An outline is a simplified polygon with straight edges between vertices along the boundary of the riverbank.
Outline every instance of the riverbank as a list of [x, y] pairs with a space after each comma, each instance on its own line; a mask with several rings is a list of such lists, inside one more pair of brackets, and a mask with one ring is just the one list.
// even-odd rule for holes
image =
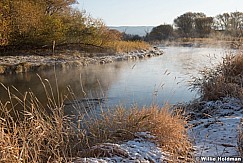
[[115, 53], [111, 54], [107, 53], [81, 53], [77, 51], [69, 52], [61, 54], [51, 55], [45, 56], [33, 55], [23, 56], [25, 55], [17, 56], [0, 56], [0, 74], [7, 74], [22, 73], [45, 70], [55, 67], [57, 68], [66, 69], [74, 67], [86, 66], [92, 64], [103, 64], [110, 63], [118, 61], [125, 61], [141, 59], [162, 55], [164, 52], [156, 47], [145, 50], [138, 50], [126, 53]]
[[[241, 92], [241, 88], [236, 85], [242, 86], [242, 61], [239, 57], [237, 64], [232, 65], [232, 59], [229, 65], [225, 64], [227, 71], [219, 71], [215, 68], [212, 68], [218, 72], [231, 72], [229, 77], [223, 80], [221, 73], [218, 78], [213, 75], [218, 73], [209, 73], [210, 80], [198, 80], [210, 83], [204, 83], [199, 82], [201, 90], [204, 93], [200, 100], [185, 106], [187, 113], [178, 121], [182, 122], [186, 116], [190, 118], [187, 122], [179, 125], [180, 127], [176, 128], [178, 125], [168, 124], [168, 122], [177, 122], [172, 119], [167, 119], [163, 117], [158, 117], [155, 119], [149, 119], [161, 114], [160, 111], [164, 109], [156, 108], [149, 112], [141, 112], [141, 107], [134, 113], [132, 108], [127, 109], [123, 108], [114, 108], [106, 114], [106, 109], [102, 108], [102, 121], [97, 121], [91, 115], [91, 121], [84, 121], [83, 117], [87, 110], [80, 114], [68, 114], [72, 116], [63, 116], [62, 110], [71, 103], [60, 103], [60, 99], [65, 99], [66, 95], [62, 96], [52, 97], [52, 93], [55, 93], [56, 87], [49, 89], [50, 82], [45, 77], [43, 82], [48, 84], [46, 88], [51, 91], [36, 97], [31, 92], [30, 94], [20, 91], [15, 95], [8, 96], [11, 100], [6, 103], [0, 104], [0, 108], [6, 108], [2, 112], [7, 114], [0, 123], [5, 131], [9, 131], [7, 136], [5, 132], [0, 133], [3, 138], [2, 144], [6, 145], [0, 152], [0, 158], [4, 161], [3, 156], [9, 157], [5, 159], [14, 159], [13, 155], [20, 159], [18, 160], [33, 159], [39, 160], [44, 159], [43, 163], [51, 160], [67, 162], [71, 160], [75, 162], [110, 162], [118, 161], [131, 162], [133, 161], [156, 162], [171, 161], [170, 157], [176, 156], [178, 160], [170, 162], [194, 162], [202, 156], [208, 156], [205, 160], [224, 159], [225, 157], [238, 156], [238, 144], [239, 132], [237, 127], [241, 125], [242, 105], [243, 102], [235, 98], [222, 98], [236, 95], [239, 97], [243, 97], [232, 90]], [[4, 123], [12, 120], [9, 110], [16, 110], [15, 105], [25, 107], [29, 106], [32, 112], [19, 112], [18, 116], [25, 113], [26, 121], [20, 125], [17, 123], [11, 126], [12, 123]], [[76, 107], [71, 109], [81, 110], [85, 105], [80, 103], [84, 101], [88, 102], [93, 101], [93, 103], [99, 105], [102, 99], [78, 99], [73, 101]], [[193, 155], [187, 155], [185, 151], [191, 152], [191, 146], [188, 146], [184, 149], [186, 143], [181, 142], [186, 142], [193, 141], [195, 149], [194, 155], [197, 156], [194, 161]], [[44, 110], [47, 108], [54, 111], [55, 116], [46, 118], [39, 110]], [[36, 98], [48, 96], [48, 104], [44, 103], [41, 106]], [[149, 60], [155, 60], [162, 59], [171, 65], [171, 60], [163, 58], [173, 53], [166, 52], [167, 55]], [[139, 66], [140, 61], [136, 66], [131, 68], [132, 63], [128, 65], [132, 71], [138, 69], [140, 73], [142, 70]], [[23, 102], [27, 96], [34, 97], [28, 102], [34, 102], [30, 104]], [[178, 142], [178, 131], [183, 133], [183, 140]], [[148, 72], [154, 72], [155, 69], [150, 70], [147, 63], [144, 63]], [[81, 126], [70, 123], [75, 118]], [[155, 132], [151, 132], [150, 124], [155, 125], [153, 128]], [[6, 149], [20, 149], [15, 151], [3, 151]], [[12, 136], [11, 132], [13, 128], [17, 129]], [[15, 96], [23, 94], [23, 99]], [[12, 104], [17, 98], [18, 104]], [[91, 130], [82, 127], [88, 125]], [[27, 151], [35, 147], [36, 151]], [[74, 80], [74, 75], [70, 75], [71, 80]], [[17, 136], [22, 141], [15, 141]], [[204, 59], [196, 59], [191, 62], [196, 60], [201, 62]], [[220, 81], [229, 81], [231, 83], [223, 83]], [[152, 110], [146, 106], [145, 111]], [[188, 139], [187, 131], [192, 139]], [[1, 155], [1, 153], [8, 153], [10, 155]], [[37, 84], [35, 83], [35, 88], [30, 90], [36, 90]], [[177, 147], [180, 142], [183, 147]], [[25, 151], [24, 158], [22, 154], [21, 151]], [[164, 64], [160, 61], [159, 64], [152, 64], [154, 65]], [[237, 80], [232, 80], [235, 75]], [[86, 79], [89, 83], [93, 83], [90, 80]], [[90, 84], [93, 88], [96, 84]], [[145, 80], [151, 85], [152, 82]], [[32, 156], [36, 156], [36, 158], [29, 158]], [[105, 78], [103, 73], [99, 73]], [[172, 112], [173, 117], [176, 112]], [[143, 124], [145, 128], [141, 130]], [[168, 142], [173, 144], [163, 144]], [[173, 150], [177, 150], [175, 155]], [[57, 89], [57, 92], [63, 92]], [[140, 135], [142, 130], [143, 136]], [[171, 152], [166, 149], [170, 148]], [[88, 107], [92, 105], [89, 103]], [[14, 142], [7, 142], [10, 140]], [[84, 148], [86, 144], [88, 147]]]
[[223, 98], [225, 99], [214, 101], [203, 101], [196, 104], [190, 105], [192, 110], [191, 115], [191, 119], [189, 123], [189, 134], [191, 138], [194, 142], [195, 148], [195, 155], [197, 158], [204, 157], [240, 157], [239, 147], [238, 149], [239, 134], [242, 120], [243, 106], [243, 101], [235, 98]]
[[[183, 156], [180, 156], [182, 162], [242, 162], [242, 154], [240, 151], [242, 140], [239, 134], [242, 134], [243, 108], [243, 101], [236, 98], [225, 98], [215, 101], [195, 101], [183, 106], [177, 105], [176, 108], [185, 108], [186, 112], [184, 116], [189, 118], [186, 127], [188, 132], [189, 138], [193, 145], [193, 150], [191, 150], [191, 158], [185, 161]], [[137, 133], [138, 136], [135, 139], [124, 142], [120, 144], [114, 144], [106, 143], [93, 147], [93, 150], [107, 152], [106, 156], [96, 158], [94, 157], [77, 158], [74, 162], [76, 163], [85, 162], [89, 163], [94, 162], [126, 162], [139, 161], [160, 163], [163, 162], [173, 162], [176, 160], [171, 160], [171, 154], [160, 148], [153, 140], [156, 140], [156, 137], [147, 132]]]
[[[0, 161], [3, 162], [72, 162], [78, 163], [83, 162], [140, 162], [179, 162], [177, 161], [191, 162], [192, 158], [190, 154], [191, 148], [191, 144], [188, 139], [185, 126], [186, 122], [185, 118], [166, 107], [161, 108], [154, 106], [143, 108], [133, 107], [129, 109], [118, 107], [107, 110], [102, 110], [100, 113], [86, 110], [84, 114], [68, 115], [64, 114], [65, 105], [61, 99], [68, 95], [63, 95], [60, 91], [60, 101], [55, 99], [53, 93], [53, 89], [48, 90], [49, 85], [42, 84], [46, 91], [47, 103], [40, 104], [38, 97], [31, 92], [27, 92], [22, 96], [17, 95], [9, 96], [9, 101], [5, 103], [0, 102], [0, 110], [1, 114], [0, 125]], [[19, 110], [15, 108], [19, 103]], [[78, 109], [86, 109], [84, 108], [75, 108]], [[52, 112], [48, 113], [47, 109]]]

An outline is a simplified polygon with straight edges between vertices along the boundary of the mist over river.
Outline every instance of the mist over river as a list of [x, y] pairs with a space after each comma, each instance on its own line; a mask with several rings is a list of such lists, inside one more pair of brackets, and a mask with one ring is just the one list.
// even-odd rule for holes
[[[161, 106], [167, 103], [173, 104], [190, 101], [198, 97], [197, 92], [189, 90], [189, 82], [192, 76], [198, 76], [199, 70], [206, 66], [211, 66], [219, 63], [226, 54], [226, 53], [230, 53], [230, 49], [216, 48], [178, 47], [159, 47], [164, 51], [164, 55], [133, 61], [123, 61], [100, 65], [91, 65], [84, 67], [77, 67], [72, 69], [60, 70], [46, 71], [38, 72], [42, 79], [48, 79], [50, 82], [54, 90], [56, 90], [56, 78], [58, 84], [59, 90], [64, 95], [68, 92], [67, 87], [69, 86], [75, 94], [77, 99], [90, 98], [106, 98], [106, 106], [121, 105], [128, 107], [135, 104], [141, 107], [147, 105], [156, 104]], [[31, 89], [41, 101], [45, 101], [45, 95], [43, 87], [39, 78], [36, 73], [22, 73], [24, 74], [0, 75], [0, 82], [7, 86], [14, 86], [22, 93]], [[1, 86], [0, 91], [1, 100], [6, 100], [8, 96], [5, 90]]]

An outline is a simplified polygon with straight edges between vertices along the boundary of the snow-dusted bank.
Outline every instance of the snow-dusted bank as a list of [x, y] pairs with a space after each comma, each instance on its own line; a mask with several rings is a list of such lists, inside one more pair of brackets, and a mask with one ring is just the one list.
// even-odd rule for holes
[[[239, 127], [240, 127], [243, 113], [243, 101], [238, 99], [232, 98], [223, 98], [225, 99], [214, 101], [205, 101], [197, 103], [192, 106], [193, 110], [189, 113], [192, 119], [189, 123], [189, 134], [191, 138], [194, 142], [195, 148], [195, 156], [198, 161], [215, 162], [223, 162], [224, 160], [230, 162], [230, 160], [241, 159], [238, 150], [237, 139], [238, 141]], [[243, 160], [235, 160], [241, 162]]]
[[54, 67], [52, 66], [56, 66], [56, 68], [68, 69], [69, 68], [82, 66], [86, 66], [92, 64], [102, 64], [111, 63], [117, 61], [122, 61], [142, 59], [150, 57], [162, 55], [163, 51], [156, 47], [155, 47], [148, 50], [139, 50], [131, 52], [125, 53], [111, 54], [103, 53], [99, 54], [97, 53], [93, 54], [81, 53], [78, 52], [73, 54], [63, 54], [48, 56], [39, 56], [35, 55], [23, 56], [1, 56], [0, 59], [0, 74], [22, 73], [32, 71], [39, 71], [49, 69]]
[[121, 144], [104, 143], [99, 145], [97, 145], [91, 148], [91, 152], [95, 152], [102, 156], [98, 158], [78, 158], [74, 160], [74, 163], [84, 163], [84, 162], [88, 163], [101, 162], [105, 163], [120, 162], [139, 162], [148, 163], [150, 162], [157, 163], [169, 161], [169, 154], [165, 152], [162, 152], [161, 148], [157, 147], [155, 143], [150, 139], [152, 139], [156, 138], [147, 132], [139, 132], [141, 133], [137, 133], [137, 137], [133, 140], [128, 141]]
[[[189, 137], [193, 143], [195, 151], [192, 151], [194, 156], [194, 162], [241, 162], [243, 161], [237, 148], [238, 147], [237, 143], [239, 131], [239, 126], [242, 126], [243, 105], [243, 101], [235, 98], [223, 98], [225, 99], [214, 101], [203, 101], [190, 104], [186, 106], [190, 108], [187, 113], [191, 118], [188, 124], [188, 129]], [[87, 162], [85, 163], [100, 162], [106, 163], [117, 162], [151, 162], [158, 163], [171, 161], [168, 153], [159, 148], [153, 140], [157, 139], [148, 132], [137, 133], [137, 138], [118, 144], [105, 143], [92, 147], [91, 151], [99, 153], [100, 157], [96, 158], [79, 158], [75, 159], [74, 163]]]

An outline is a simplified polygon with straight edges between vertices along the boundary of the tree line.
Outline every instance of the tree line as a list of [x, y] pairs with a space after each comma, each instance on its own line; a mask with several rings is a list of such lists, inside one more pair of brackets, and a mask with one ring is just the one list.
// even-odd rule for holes
[[72, 6], [77, 3], [77, 0], [2, 0], [0, 3], [0, 50], [10, 47], [14, 47], [14, 49], [23, 48], [27, 49], [37, 47], [37, 48], [63, 44], [77, 44], [90, 45], [98, 47], [109, 47], [111, 42], [122, 40], [130, 40], [134, 41], [138, 40], [153, 41], [158, 41], [186, 37], [209, 37], [213, 34], [219, 34], [227, 36], [239, 37], [242, 35], [243, 21], [243, 12], [238, 12], [226, 13], [220, 14], [214, 17], [209, 17], [202, 13], [196, 13], [188, 12], [181, 15], [176, 18], [173, 25], [167, 24], [163, 24], [155, 27], [144, 37], [129, 35], [110, 29], [104, 24], [102, 20], [93, 18], [84, 11], [79, 11]]
[[213, 34], [219, 34], [224, 36], [237, 37], [241, 37], [243, 33], [243, 12], [238, 12], [226, 13], [220, 14], [214, 17], [209, 17], [207, 16], [203, 13], [198, 13], [188, 12], [181, 15], [174, 19], [174, 23], [173, 25], [167, 24], [160, 25], [156, 27], [155, 26], [149, 34], [148, 32], [146, 36], [144, 39], [148, 41], [158, 41], [177, 38], [188, 37], [193, 38], [197, 37], [201, 38], [210, 37], [212, 33]]
[[78, 43], [91, 45], [98, 46], [106, 46], [107, 43], [112, 40], [119, 40], [121, 36], [119, 32], [113, 30], [109, 30], [106, 26], [101, 20], [92, 18], [91, 16], [84, 11], [80, 11], [72, 7], [78, 2], [75, 0], [0, 0], [0, 46], [1, 48], [12, 46], [22, 48], [25, 46], [32, 47], [39, 47], [50, 46], [54, 44], [69, 44]]

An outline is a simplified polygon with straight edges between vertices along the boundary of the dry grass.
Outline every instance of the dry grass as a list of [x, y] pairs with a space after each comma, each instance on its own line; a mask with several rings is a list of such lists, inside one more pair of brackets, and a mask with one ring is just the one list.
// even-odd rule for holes
[[[70, 117], [64, 115], [63, 112], [64, 107], [63, 103], [59, 101], [60, 99], [55, 99], [53, 95], [53, 91], [50, 86], [48, 91], [46, 85], [44, 85], [44, 89], [46, 90], [47, 102], [46, 106], [41, 104], [36, 96], [31, 92], [26, 92], [18, 97], [10, 92], [8, 88], [7, 89], [9, 96], [9, 100], [5, 103], [0, 102], [0, 162], [51, 162], [55, 160], [59, 162], [65, 161], [74, 154], [77, 153], [77, 149], [75, 145], [83, 140], [83, 136], [76, 132], [74, 125], [70, 119]], [[77, 138], [80, 141], [76, 141]]]
[[[191, 147], [191, 143], [188, 141], [187, 132], [185, 128], [186, 120], [178, 113], [171, 113], [168, 108], [159, 108], [155, 106], [148, 108], [140, 109], [136, 107], [129, 109], [121, 107], [97, 114], [76, 115], [76, 117], [69, 115], [64, 115], [64, 99], [59, 90], [51, 87], [50, 83], [47, 81], [42, 81], [43, 87], [46, 91], [47, 103], [45, 104], [40, 103], [37, 97], [31, 92], [27, 92], [23, 94], [19, 92], [12, 94], [7, 87], [6, 89], [9, 95], [9, 101], [5, 103], [0, 101], [0, 162], [68, 162], [71, 158], [78, 157], [98, 156], [94, 153], [88, 151], [91, 147], [101, 143], [115, 143], [135, 138], [135, 132], [146, 131], [150, 132], [157, 137], [155, 140], [162, 149], [171, 153], [175, 160], [179, 157], [188, 158]], [[55, 99], [54, 95], [55, 93], [59, 94]]]
[[148, 43], [141, 41], [114, 41], [116, 42], [112, 42], [107, 46], [112, 49], [116, 52], [129, 52], [137, 50], [148, 49], [151, 47]]
[[160, 147], [166, 151], [170, 152], [175, 158], [181, 156], [185, 157], [185, 158], [189, 157], [189, 153], [191, 149], [191, 144], [188, 140], [187, 134], [187, 130], [185, 129], [186, 121], [180, 114], [172, 114], [168, 108], [159, 108], [155, 106], [151, 106], [150, 108], [146, 108], [140, 109], [136, 107], [132, 108], [128, 110], [121, 107], [101, 115], [101, 118], [98, 120], [85, 122], [89, 126], [89, 130], [92, 134], [92, 139], [94, 144], [105, 142], [113, 143], [125, 140], [130, 140], [134, 138], [136, 132], [140, 132], [147, 131], [156, 136], [156, 141]]
[[243, 66], [243, 54], [241, 53], [235, 56], [231, 55], [229, 55], [224, 58], [223, 59], [223, 63], [212, 69], [206, 69], [202, 71], [201, 72], [202, 77], [201, 78], [197, 78], [195, 79], [193, 84], [195, 88], [199, 88], [199, 90], [202, 95], [202, 100], [216, 100], [220, 99], [224, 97], [233, 97], [241, 99], [243, 99], [243, 70], [242, 72]]
[[[240, 53], [236, 55], [229, 55], [224, 58], [223, 57], [223, 62], [214, 69], [210, 69], [204, 70], [201, 73], [202, 77], [200, 78], [196, 78], [194, 81], [194, 87], [198, 88], [201, 94], [202, 101], [203, 100], [219, 100], [225, 97], [232, 97], [237, 98], [243, 100], [243, 53]], [[242, 121], [241, 119], [241, 123], [238, 136], [238, 148], [239, 152], [243, 157], [243, 138]]]

